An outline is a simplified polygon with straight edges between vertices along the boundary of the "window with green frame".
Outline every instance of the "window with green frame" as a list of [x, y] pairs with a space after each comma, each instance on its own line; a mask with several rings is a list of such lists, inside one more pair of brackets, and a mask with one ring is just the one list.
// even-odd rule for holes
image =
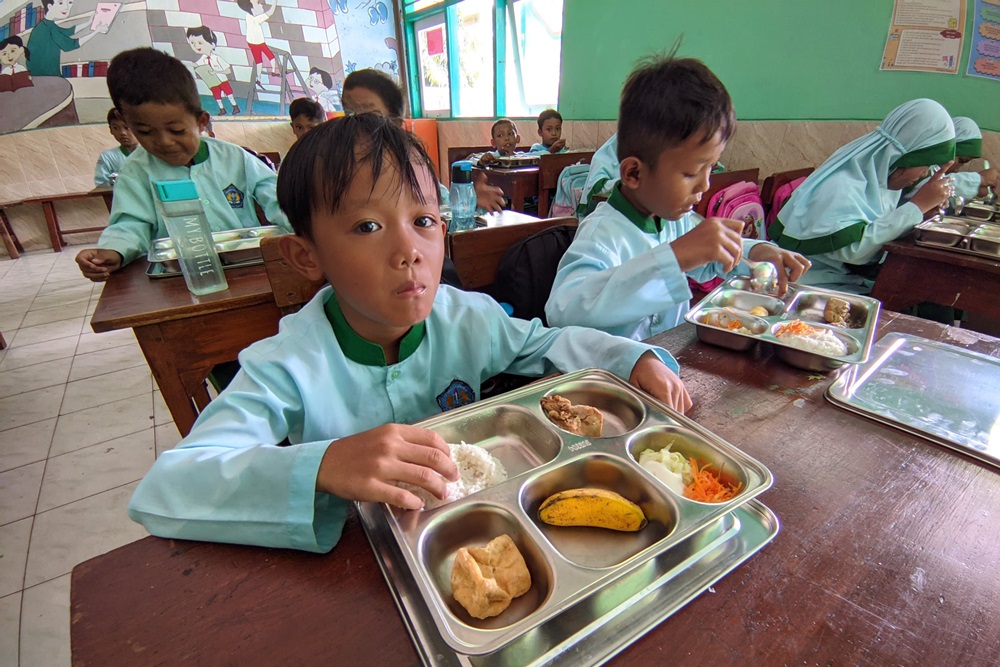
[[557, 106], [559, 82], [563, 0], [403, 0], [403, 16], [411, 108], [414, 117], [475, 117], [532, 116], [547, 108]]

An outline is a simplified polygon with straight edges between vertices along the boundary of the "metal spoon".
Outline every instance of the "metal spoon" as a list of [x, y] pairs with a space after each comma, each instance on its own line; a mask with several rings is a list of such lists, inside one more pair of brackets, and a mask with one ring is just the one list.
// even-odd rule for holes
[[778, 276], [777, 269], [773, 263], [767, 262], [761, 262], [745, 259], [743, 260], [751, 270], [751, 290], [756, 292], [768, 294], [777, 292], [778, 286]]

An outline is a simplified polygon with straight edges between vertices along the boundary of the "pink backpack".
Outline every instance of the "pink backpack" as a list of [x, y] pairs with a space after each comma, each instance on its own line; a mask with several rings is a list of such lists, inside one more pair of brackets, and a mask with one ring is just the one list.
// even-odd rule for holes
[[719, 217], [740, 220], [744, 221], [743, 237], [753, 239], [765, 239], [764, 226], [764, 210], [759, 190], [756, 184], [748, 181], [742, 181], [732, 184], [716, 192], [709, 200], [707, 210], [707, 217]]
[[801, 177], [784, 184], [775, 191], [770, 204], [770, 209], [766, 217], [765, 230], [769, 229], [771, 225], [777, 218], [778, 214], [791, 195], [794, 190], [800, 186], [807, 177]]

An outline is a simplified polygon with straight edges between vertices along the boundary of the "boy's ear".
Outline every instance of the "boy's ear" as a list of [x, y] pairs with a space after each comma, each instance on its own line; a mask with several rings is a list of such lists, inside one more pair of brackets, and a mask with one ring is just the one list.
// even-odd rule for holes
[[210, 114], [206, 111], [202, 110], [197, 117], [197, 122], [199, 129], [199, 133], [204, 132], [208, 125], [211, 119]]
[[629, 156], [620, 162], [620, 177], [622, 185], [631, 189], [638, 188], [644, 176], [645, 168], [641, 160], [633, 156]]
[[314, 245], [308, 240], [294, 234], [280, 236], [278, 243], [282, 256], [301, 274], [310, 280], [314, 281], [326, 279], [317, 257]]

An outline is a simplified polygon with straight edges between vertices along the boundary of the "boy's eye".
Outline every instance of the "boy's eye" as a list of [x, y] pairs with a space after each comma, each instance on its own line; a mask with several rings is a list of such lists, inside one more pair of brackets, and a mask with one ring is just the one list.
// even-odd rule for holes
[[437, 220], [432, 216], [421, 216], [415, 220], [414, 224], [418, 227], [427, 228], [431, 228], [437, 224]]
[[378, 223], [370, 220], [359, 223], [355, 228], [356, 231], [361, 234], [370, 234], [376, 231], [381, 228]]

